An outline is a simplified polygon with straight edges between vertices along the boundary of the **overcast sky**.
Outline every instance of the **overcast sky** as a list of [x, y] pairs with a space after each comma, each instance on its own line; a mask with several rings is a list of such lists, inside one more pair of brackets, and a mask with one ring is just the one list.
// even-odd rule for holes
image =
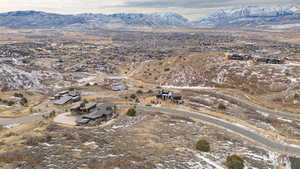
[[183, 15], [189, 19], [194, 20], [209, 14], [215, 11], [219, 8], [231, 8], [251, 5], [264, 6], [285, 6], [289, 4], [294, 5], [300, 5], [300, 0], [0, 0], [0, 12], [14, 11], [19, 10], [38, 10], [42, 11], [68, 14], [85, 13], [127, 13], [138, 12], [149, 13], [160, 12], [158, 13], [167, 12], [176, 12]]

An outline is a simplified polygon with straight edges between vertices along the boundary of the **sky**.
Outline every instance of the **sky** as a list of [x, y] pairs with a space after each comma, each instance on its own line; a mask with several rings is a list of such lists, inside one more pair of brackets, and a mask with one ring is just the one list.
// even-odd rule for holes
[[218, 9], [224, 9], [240, 7], [245, 6], [261, 6], [265, 7], [272, 6], [300, 5], [300, 0], [0, 0], [0, 12], [4, 12], [22, 10], [37, 10], [41, 11], [58, 13], [67, 14], [90, 13], [103, 13], [107, 14], [114, 13], [158, 13], [175, 12], [180, 14], [191, 20], [196, 20], [202, 17], [204, 17], [214, 12]]

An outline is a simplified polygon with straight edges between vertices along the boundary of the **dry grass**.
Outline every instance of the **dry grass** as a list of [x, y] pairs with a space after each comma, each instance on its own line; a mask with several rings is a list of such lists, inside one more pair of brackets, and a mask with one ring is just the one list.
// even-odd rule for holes
[[[151, 164], [153, 163], [148, 162], [140, 164], [138, 163], [139, 161], [143, 161], [147, 160], [140, 157], [132, 155], [131, 156], [124, 158], [117, 158], [106, 160], [102, 160], [102, 161], [95, 159], [91, 159], [87, 164], [90, 169], [105, 169], [122, 168], [139, 169], [143, 168], [146, 169], [155, 168], [155, 165]], [[137, 163], [135, 163], [131, 162], [134, 161]]]
[[34, 165], [40, 163], [42, 160], [42, 155], [37, 152], [35, 153], [23, 151], [14, 151], [16, 152], [11, 152], [1, 153], [0, 156], [0, 162], [9, 163], [18, 162], [22, 162], [24, 161], [31, 165]]
[[40, 144], [38, 143], [43, 143], [51, 141], [52, 137], [49, 135], [47, 134], [43, 136], [27, 136], [23, 137], [25, 138], [25, 140], [24, 144], [27, 145], [32, 146]]

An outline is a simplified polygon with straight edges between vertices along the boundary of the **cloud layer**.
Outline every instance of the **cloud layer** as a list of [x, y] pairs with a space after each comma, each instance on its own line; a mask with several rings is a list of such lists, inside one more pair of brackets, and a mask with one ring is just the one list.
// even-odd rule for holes
[[152, 8], [164, 8], [169, 7], [190, 8], [195, 8], [199, 9], [206, 8], [214, 8], [235, 7], [240, 6], [255, 5], [260, 5], [264, 6], [268, 5], [275, 5], [273, 4], [280, 5], [292, 4], [296, 5], [296, 4], [300, 5], [300, 1], [298, 0], [241, 0], [191, 0], [148, 0], [144, 1], [130, 1], [125, 3], [127, 7], [131, 7]]

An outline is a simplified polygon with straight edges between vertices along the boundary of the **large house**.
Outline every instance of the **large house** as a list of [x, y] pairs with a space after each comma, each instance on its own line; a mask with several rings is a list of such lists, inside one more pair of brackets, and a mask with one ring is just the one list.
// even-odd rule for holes
[[166, 90], [161, 90], [159, 91], [158, 92], [156, 96], [158, 99], [167, 100], [169, 100], [177, 104], [182, 104], [183, 102], [182, 97], [183, 96], [177, 93], [174, 93], [170, 91]]
[[77, 118], [76, 123], [79, 125], [98, 125], [105, 121], [107, 121], [111, 119], [115, 116], [116, 116], [115, 109], [115, 105], [111, 103], [98, 104], [94, 103], [86, 103], [80, 102], [82, 103], [76, 103], [71, 109], [72, 114], [76, 116]]
[[72, 103], [80, 101], [81, 99], [80, 93], [77, 91], [63, 91], [58, 93], [53, 97], [54, 99], [54, 104], [57, 105], [63, 105], [68, 103]]
[[243, 61], [251, 60], [252, 58], [252, 56], [250, 55], [244, 54], [230, 53], [226, 53], [225, 55], [225, 59], [230, 60], [245, 60]]

